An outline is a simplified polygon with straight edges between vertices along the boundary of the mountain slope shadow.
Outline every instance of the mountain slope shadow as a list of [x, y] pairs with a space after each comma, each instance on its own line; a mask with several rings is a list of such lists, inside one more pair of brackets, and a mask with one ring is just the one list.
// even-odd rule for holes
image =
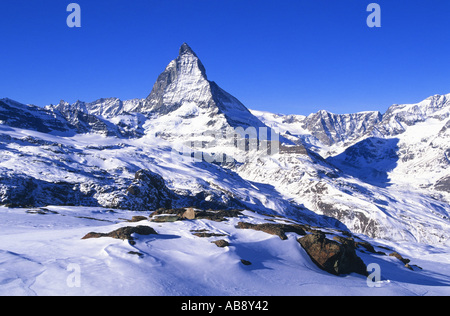
[[385, 139], [376, 137], [369, 137], [348, 148], [342, 153], [336, 156], [327, 158], [327, 161], [340, 169], [344, 173], [351, 176], [373, 185], [381, 187], [386, 187], [390, 186], [389, 174], [397, 165], [399, 158], [398, 138]]

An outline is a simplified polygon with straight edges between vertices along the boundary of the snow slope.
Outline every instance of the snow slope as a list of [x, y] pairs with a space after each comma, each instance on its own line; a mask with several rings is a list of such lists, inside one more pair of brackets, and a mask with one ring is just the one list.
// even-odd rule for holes
[[[366, 263], [377, 263], [381, 268], [381, 279], [377, 287], [368, 287], [366, 278], [360, 275], [333, 276], [317, 268], [296, 240], [299, 236], [289, 232], [287, 241], [263, 232], [236, 228], [237, 221], [260, 223], [274, 219], [246, 211], [243, 216], [223, 222], [214, 222], [210, 220], [190, 220], [162, 223], [157, 223], [146, 220], [134, 223], [126, 222], [136, 213], [127, 211], [80, 207], [46, 207], [47, 214], [38, 214], [22, 209], [12, 209], [0, 208], [0, 295], [244, 295], [450, 295], [450, 274], [448, 256], [444, 256], [439, 248], [420, 246], [402, 250], [404, 255], [410, 256], [411, 263], [419, 265], [424, 269], [407, 270], [396, 258], [357, 252]], [[153, 227], [159, 235], [135, 236], [135, 246], [126, 241], [104, 237], [97, 239], [80, 239], [90, 231], [109, 232], [119, 227], [145, 225]], [[201, 238], [193, 235], [192, 230], [204, 230], [226, 236]], [[220, 239], [226, 239], [230, 245], [221, 249], [210, 242]], [[241, 264], [241, 258], [251, 262], [248, 266]], [[378, 244], [389, 247], [393, 244]]]

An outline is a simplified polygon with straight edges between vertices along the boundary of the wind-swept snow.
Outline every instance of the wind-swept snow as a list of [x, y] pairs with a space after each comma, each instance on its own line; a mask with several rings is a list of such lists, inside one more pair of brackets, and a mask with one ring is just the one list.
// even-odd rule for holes
[[[43, 214], [35, 213], [22, 209], [12, 209], [0, 208], [0, 224], [2, 233], [0, 237], [0, 295], [331, 295], [450, 295], [450, 275], [448, 258], [437, 248], [420, 246], [402, 250], [411, 259], [411, 263], [421, 266], [423, 270], [416, 268], [412, 271], [404, 267], [397, 259], [387, 256], [358, 253], [366, 264], [375, 263], [381, 267], [381, 279], [377, 287], [368, 287], [366, 277], [356, 274], [344, 276], [333, 276], [317, 268], [297, 241], [298, 235], [294, 233], [287, 233], [287, 241], [263, 232], [236, 228], [237, 221], [246, 221], [254, 223], [272, 222], [274, 218], [247, 212], [238, 218], [230, 218], [224, 222], [216, 222], [209, 220], [187, 220], [168, 223], [158, 223], [145, 220], [135, 223], [127, 222], [136, 212], [80, 207], [46, 207]], [[145, 236], [135, 235], [135, 244], [107, 237], [95, 239], [82, 239], [89, 231], [108, 232], [120, 227], [149, 225], [159, 234]], [[219, 237], [196, 237], [192, 231], [204, 231], [224, 235]], [[220, 248], [211, 242], [222, 238], [229, 242], [229, 246]], [[248, 266], [241, 264], [241, 258], [252, 263]], [[139, 214], [148, 216], [151, 212]], [[389, 247], [395, 244], [383, 244]]]

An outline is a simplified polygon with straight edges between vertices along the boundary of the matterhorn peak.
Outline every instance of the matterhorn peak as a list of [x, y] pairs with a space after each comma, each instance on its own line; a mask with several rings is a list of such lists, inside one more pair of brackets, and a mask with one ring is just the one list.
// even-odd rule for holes
[[215, 82], [208, 80], [205, 68], [199, 58], [187, 43], [183, 43], [179, 50], [179, 55], [167, 65], [165, 69], [158, 77], [151, 92], [145, 100], [130, 110], [131, 112], [150, 113], [161, 115], [166, 115], [177, 111], [177, 115], [182, 115], [179, 113], [185, 113], [183, 117], [194, 117], [203, 114], [210, 118], [210, 122], [222, 120], [218, 117], [211, 119], [217, 115], [221, 115], [228, 125], [245, 127], [252, 126], [256, 128], [265, 126], [260, 120], [250, 113], [246, 107], [238, 100], [234, 97], [220, 88]]
[[190, 54], [193, 55], [198, 58], [194, 51], [192, 49], [187, 43], [183, 43], [180, 48], [179, 52], [179, 56], [186, 54]]

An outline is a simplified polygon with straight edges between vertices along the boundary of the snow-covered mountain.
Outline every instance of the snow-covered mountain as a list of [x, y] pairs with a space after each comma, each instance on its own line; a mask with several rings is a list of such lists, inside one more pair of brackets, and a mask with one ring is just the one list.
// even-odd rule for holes
[[[182, 44], [178, 55], [158, 77], [148, 97], [144, 99], [122, 100], [115, 98], [104, 98], [91, 102], [60, 103], [42, 108], [6, 99], [0, 99], [0, 205], [33, 208], [68, 206], [114, 209], [118, 212], [138, 211], [143, 212], [191, 207], [203, 210], [243, 209], [261, 214], [283, 217], [299, 224], [319, 227], [326, 231], [334, 230], [387, 243], [407, 243], [421, 249], [432, 245], [438, 249], [448, 249], [450, 230], [450, 147], [450, 95], [434, 96], [416, 104], [394, 105], [384, 114], [375, 111], [350, 114], [335, 114], [323, 111], [306, 116], [275, 114], [247, 109], [241, 102], [207, 78], [206, 71], [199, 58], [187, 44]], [[236, 233], [229, 227], [221, 227], [230, 234]]]
[[[450, 111], [449, 95], [442, 96], [436, 95], [416, 104], [393, 105], [383, 116], [377, 112], [367, 112], [339, 115], [322, 111], [308, 116], [282, 115], [253, 111], [263, 122], [294, 142], [301, 142], [310, 149], [326, 157], [326, 161], [338, 169], [339, 176], [332, 180], [322, 177], [319, 181], [323, 194], [315, 194], [306, 199], [317, 204], [307, 204], [310, 209], [339, 219], [354, 230], [376, 236], [396, 235], [401, 238], [420, 240], [427, 242], [446, 242], [448, 238], [448, 216], [450, 196], [448, 187], [450, 170], [449, 165], [449, 144], [448, 131]], [[304, 198], [310, 195], [310, 190], [298, 191], [301, 185], [296, 185], [293, 194]], [[400, 222], [403, 229], [395, 226]]]
[[449, 166], [448, 127], [450, 123], [450, 94], [433, 96], [416, 104], [392, 105], [384, 115], [377, 112], [364, 112], [352, 114], [334, 114], [323, 111], [307, 116], [291, 115], [279, 115], [257, 111], [251, 111], [266, 124], [294, 142], [301, 143], [326, 158], [331, 163], [346, 173], [369, 182], [387, 185], [406, 185], [409, 189], [430, 188], [429, 193], [448, 202], [448, 188], [446, 184], [449, 172]]
[[336, 114], [323, 110], [306, 116], [300, 115], [284, 115], [267, 112], [252, 110], [252, 113], [278, 132], [296, 143], [302, 143], [308, 146], [313, 150], [325, 157], [329, 156], [343, 148], [369, 134], [373, 129], [375, 125], [381, 121], [382, 115], [378, 112], [363, 112], [351, 114]]

